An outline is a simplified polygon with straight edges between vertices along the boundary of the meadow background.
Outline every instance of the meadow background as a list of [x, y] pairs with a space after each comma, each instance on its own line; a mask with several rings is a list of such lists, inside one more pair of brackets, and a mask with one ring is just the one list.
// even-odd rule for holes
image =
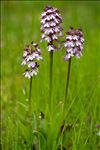
[[[67, 127], [66, 128], [66, 132], [61, 137], [59, 132], [62, 121], [62, 107], [64, 98], [65, 86], [66, 75], [68, 62], [64, 62], [65, 51], [63, 48], [58, 52], [54, 52], [53, 80], [53, 88], [52, 111], [49, 118], [49, 112], [47, 108], [49, 104], [48, 94], [49, 92], [49, 52], [47, 52], [47, 44], [44, 42], [40, 45], [44, 61], [40, 63], [39, 74], [33, 80], [32, 99], [33, 121], [33, 125], [34, 131], [38, 131], [33, 136], [35, 144], [38, 150], [56, 150], [59, 145], [63, 145], [67, 150], [100, 150], [100, 136], [96, 134], [99, 132], [100, 128], [96, 128], [96, 125], [100, 124], [100, 2], [94, 1], [33, 1], [2, 1], [1, 4], [1, 113], [1, 134], [2, 132], [1, 140], [1, 144], [2, 150], [23, 150], [21, 149], [29, 150], [30, 146], [29, 133], [27, 123], [28, 96], [29, 86], [29, 80], [24, 78], [22, 75], [24, 69], [21, 65], [23, 50], [27, 44], [28, 44], [32, 41], [39, 43], [40, 41], [40, 17], [42, 12], [45, 5], [50, 5], [58, 8], [60, 12], [63, 19], [63, 35], [62, 39], [63, 41], [66, 35], [65, 33], [69, 28], [71, 26], [77, 28], [79, 27], [83, 29], [84, 35], [85, 40], [84, 45], [83, 57], [80, 59], [73, 58], [72, 62], [70, 82], [68, 99], [66, 103], [66, 118], [65, 122]], [[38, 118], [39, 114], [41, 111], [45, 114], [45, 118], [41, 122]]]

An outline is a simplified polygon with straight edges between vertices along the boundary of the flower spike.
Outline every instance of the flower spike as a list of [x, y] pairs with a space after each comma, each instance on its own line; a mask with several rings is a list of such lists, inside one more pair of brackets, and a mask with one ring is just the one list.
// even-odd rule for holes
[[42, 12], [41, 19], [41, 27], [42, 37], [41, 35], [42, 40], [43, 40], [47, 41], [48, 45], [48, 51], [54, 51], [54, 50], [59, 48], [54, 45], [54, 41], [58, 41], [58, 39], [61, 35], [62, 37], [62, 29], [61, 25], [62, 21], [61, 15], [59, 13], [58, 9], [50, 6], [46, 6], [43, 13]]
[[40, 49], [36, 43], [31, 42], [31, 44], [26, 46], [25, 50], [24, 48], [23, 59], [21, 65], [27, 66], [27, 68], [25, 72], [26, 73], [23, 73], [24, 76], [29, 79], [33, 76], [38, 74], [38, 68], [39, 66], [38, 61], [43, 59], [41, 55]]
[[65, 44], [64, 42], [64, 46], [66, 49], [66, 55], [64, 59], [67, 60], [69, 60], [71, 57], [76, 56], [78, 58], [80, 58], [82, 56], [82, 52], [83, 48], [84, 40], [82, 29], [74, 29], [72, 26], [70, 29], [66, 34], [67, 34]]

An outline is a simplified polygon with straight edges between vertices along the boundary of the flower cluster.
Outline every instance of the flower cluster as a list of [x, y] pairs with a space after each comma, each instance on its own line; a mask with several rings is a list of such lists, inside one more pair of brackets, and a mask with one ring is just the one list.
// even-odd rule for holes
[[37, 44], [36, 44], [32, 42], [31, 43], [31, 44], [26, 46], [25, 50], [24, 48], [23, 59], [21, 65], [24, 65], [28, 67], [29, 68], [24, 71], [26, 72], [22, 74], [25, 76], [25, 77], [30, 79], [32, 76], [37, 75], [38, 71], [39, 63], [38, 65], [38, 60], [42, 60], [40, 49]]
[[71, 57], [76, 56], [78, 58], [80, 58], [82, 55], [83, 46], [84, 40], [83, 33], [81, 29], [75, 29], [71, 27], [69, 31], [67, 33], [66, 40], [64, 44], [64, 45], [66, 49], [66, 53], [65, 60], [69, 60]]
[[43, 13], [42, 12], [41, 21], [41, 30], [42, 34], [41, 38], [46, 41], [48, 42], [48, 51], [53, 51], [58, 48], [54, 45], [54, 41], [58, 41], [58, 39], [61, 35], [62, 37], [62, 29], [61, 25], [62, 21], [61, 15], [60, 15], [58, 10], [55, 8], [50, 6], [46, 6]]

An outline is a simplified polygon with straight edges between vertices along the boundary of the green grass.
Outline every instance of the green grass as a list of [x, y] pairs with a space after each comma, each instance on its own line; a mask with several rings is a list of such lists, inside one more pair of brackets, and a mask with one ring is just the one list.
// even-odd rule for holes
[[[97, 136], [97, 133], [100, 129], [96, 129], [96, 124], [100, 124], [100, 29], [99, 31], [100, 23], [100, 3], [96, 1], [93, 2], [67, 1], [58, 2], [48, 1], [41, 2], [37, 1], [25, 1], [21, 2], [17, 1], [2, 1], [1, 4], [1, 62], [2, 60], [1, 69], [1, 100], [2, 98], [1, 107], [2, 112], [1, 117], [1, 133], [2, 131], [1, 144], [2, 150], [30, 150], [31, 144], [29, 130], [27, 117], [28, 107], [29, 80], [24, 78], [22, 75], [23, 69], [20, 64], [22, 59], [23, 50], [26, 44], [30, 43], [32, 41], [39, 43], [40, 39], [40, 17], [44, 7], [48, 4], [58, 8], [63, 18], [63, 36], [62, 41], [65, 37], [65, 33], [69, 28], [69, 26], [80, 27], [83, 29], [85, 39], [83, 57], [80, 59], [73, 58], [72, 63], [71, 69], [71, 73], [68, 98], [66, 104], [66, 108], [65, 112], [66, 116], [65, 122], [67, 126], [65, 133], [61, 136], [59, 132], [61, 124], [63, 120], [62, 111], [63, 102], [64, 100], [65, 84], [67, 68], [68, 63], [63, 60], [66, 51], [62, 49], [58, 52], [54, 52], [53, 80], [53, 89], [52, 110], [51, 114], [48, 110], [49, 100], [49, 54], [46, 47], [47, 46], [45, 42], [40, 45], [42, 52], [44, 60], [40, 65], [39, 71], [39, 75], [33, 79], [32, 100], [32, 106], [33, 116], [32, 123], [33, 127], [32, 136], [33, 140], [36, 145], [38, 150], [57, 150], [58, 145], [64, 145], [67, 150], [100, 150], [100, 136]], [[45, 120], [40, 121], [38, 117], [41, 110], [45, 115]]]

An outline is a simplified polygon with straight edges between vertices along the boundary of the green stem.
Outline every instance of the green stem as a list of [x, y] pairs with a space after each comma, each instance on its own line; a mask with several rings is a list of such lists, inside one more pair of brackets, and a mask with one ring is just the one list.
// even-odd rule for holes
[[29, 92], [29, 116], [31, 119], [31, 110], [32, 112], [31, 108], [32, 102], [31, 103], [31, 98], [32, 86], [32, 76], [30, 79]]
[[50, 108], [51, 110], [52, 100], [52, 76], [53, 64], [53, 51], [50, 51], [50, 77], [49, 90], [49, 94], [50, 104]]
[[65, 95], [65, 96], [63, 108], [63, 120], [64, 126], [62, 131], [61, 134], [62, 135], [65, 129], [65, 119], [64, 112], [66, 104], [67, 96], [68, 96], [68, 92], [69, 82], [70, 76], [71, 62], [71, 58], [69, 59], [68, 68], [66, 82]]
[[70, 74], [71, 62], [71, 58], [69, 59], [68, 68], [67, 76], [66, 83], [65, 94], [65, 98], [64, 104], [65, 106], [66, 102], [68, 94], [68, 88], [69, 84]]
[[29, 92], [29, 110], [28, 110], [29, 112], [28, 116], [29, 114], [29, 125], [30, 137], [30, 141], [29, 139], [30, 143], [29, 146], [30, 144], [30, 149], [32, 149], [32, 103], [31, 99], [32, 87], [32, 76], [30, 79]]

